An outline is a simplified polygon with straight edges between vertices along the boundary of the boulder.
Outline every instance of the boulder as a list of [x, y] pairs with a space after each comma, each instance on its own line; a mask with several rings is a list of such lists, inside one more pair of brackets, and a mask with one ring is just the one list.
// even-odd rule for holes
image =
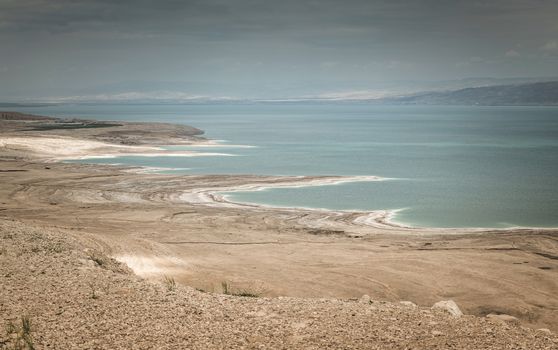
[[553, 333], [548, 329], [546, 328], [541, 328], [536, 330], [538, 331], [536, 332], [544, 333], [550, 335]]
[[447, 312], [453, 316], [458, 317], [462, 316], [463, 314], [462, 312], [456, 303], [452, 300], [447, 300], [445, 301], [440, 301], [436, 303], [432, 306], [432, 309], [436, 309], [443, 310]]
[[415, 308], [418, 306], [414, 303], [410, 301], [400, 301], [400, 304], [408, 307]]
[[366, 295], [364, 295], [359, 299], [359, 303], [365, 304], [369, 304], [371, 303], [371, 299], [370, 296], [369, 296], [365, 294]]

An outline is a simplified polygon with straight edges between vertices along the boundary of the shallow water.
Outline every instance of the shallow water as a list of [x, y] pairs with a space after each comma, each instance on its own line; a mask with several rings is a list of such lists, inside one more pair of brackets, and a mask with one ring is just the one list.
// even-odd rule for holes
[[[156, 121], [188, 124], [206, 130], [206, 137], [227, 141], [222, 148], [200, 149], [204, 151], [232, 154], [236, 157], [122, 157], [110, 159], [88, 159], [89, 163], [117, 163], [169, 168], [170, 173], [308, 175], [375, 175], [397, 179], [383, 182], [359, 182], [328, 186], [231, 193], [229, 199], [273, 205], [338, 209], [405, 209], [397, 214], [396, 220], [407, 224], [443, 227], [463, 227], [558, 226], [558, 107], [479, 107], [332, 105], [262, 105], [69, 105], [19, 109], [26, 112], [67, 117], [71, 116], [107, 120]], [[234, 145], [249, 145], [255, 148], [234, 147]]]

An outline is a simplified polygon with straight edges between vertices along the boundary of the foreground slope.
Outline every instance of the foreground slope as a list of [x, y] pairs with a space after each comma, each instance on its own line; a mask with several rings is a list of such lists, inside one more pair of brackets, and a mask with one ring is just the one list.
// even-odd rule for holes
[[1, 334], [0, 348], [11, 348], [18, 339], [17, 331], [21, 317], [29, 318], [31, 327], [25, 339], [37, 348], [71, 349], [82, 348], [114, 349], [239, 348], [290, 348], [321, 349], [325, 348], [410, 349], [551, 349], [558, 347], [558, 338], [547, 332], [523, 328], [517, 325], [471, 316], [454, 317], [444, 311], [392, 303], [327, 299], [269, 298], [252, 298], [199, 292], [189, 288], [145, 281], [132, 274], [128, 268], [101, 253], [92, 236], [75, 231], [38, 227], [18, 221], [0, 220], [0, 322], [14, 324], [11, 334]]

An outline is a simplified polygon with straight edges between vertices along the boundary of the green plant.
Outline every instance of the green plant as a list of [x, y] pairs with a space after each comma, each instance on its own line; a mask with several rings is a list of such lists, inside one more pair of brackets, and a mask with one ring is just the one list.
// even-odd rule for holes
[[105, 258], [102, 254], [95, 250], [91, 249], [87, 249], [86, 252], [88, 258], [94, 262], [95, 262], [95, 264], [101, 267], [106, 267], [104, 266], [106, 263], [106, 256]]
[[258, 297], [261, 295], [260, 294], [254, 291], [246, 289], [241, 289], [233, 290], [231, 284], [226, 281], [221, 282], [221, 283], [223, 294], [228, 295], [244, 297]]
[[[13, 337], [11, 344], [11, 349], [16, 350], [35, 350], [31, 333], [32, 331], [30, 318], [26, 316], [21, 316], [21, 325], [17, 326], [10, 322], [6, 325], [6, 332], [9, 337]], [[12, 336], [15, 335], [15, 337]]]
[[247, 297], [252, 297], [256, 298], [260, 296], [258, 293], [247, 290], [239, 290], [239, 291], [232, 294], [232, 295], [236, 296]]
[[176, 282], [174, 278], [169, 276], [164, 276], [164, 282], [166, 286], [168, 291], [172, 291], [176, 289]]
[[230, 287], [228, 282], [224, 281], [222, 282], [221, 283], [223, 294], [228, 295], [232, 294], [230, 292]]
[[96, 288], [94, 284], [94, 283], [90, 282], [92, 283], [89, 283], [89, 285], [91, 292], [91, 298], [94, 299], [98, 299], [99, 297], [96, 293]]
[[89, 255], [90, 259], [95, 262], [98, 266], [102, 266], [104, 265], [104, 261], [101, 257], [94, 255]]

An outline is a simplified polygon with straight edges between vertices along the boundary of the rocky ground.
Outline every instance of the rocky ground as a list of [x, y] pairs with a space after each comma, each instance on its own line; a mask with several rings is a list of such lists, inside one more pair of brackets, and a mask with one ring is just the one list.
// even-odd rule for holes
[[[198, 291], [191, 288], [175, 284], [169, 279], [158, 282], [143, 280], [135, 275], [124, 265], [104, 255], [93, 237], [83, 232], [41, 227], [22, 222], [2, 219], [0, 225], [0, 319], [6, 326], [0, 336], [0, 349], [15, 349], [31, 345], [36, 349], [222, 349], [226, 348], [327, 349], [558, 349], [558, 337], [548, 331], [523, 328], [512, 319], [454, 316], [445, 310], [418, 307], [411, 303], [391, 303], [372, 301], [365, 297], [358, 300], [295, 298], [269, 298], [228, 295]], [[248, 293], [230, 287], [228, 293], [235, 294]]]

